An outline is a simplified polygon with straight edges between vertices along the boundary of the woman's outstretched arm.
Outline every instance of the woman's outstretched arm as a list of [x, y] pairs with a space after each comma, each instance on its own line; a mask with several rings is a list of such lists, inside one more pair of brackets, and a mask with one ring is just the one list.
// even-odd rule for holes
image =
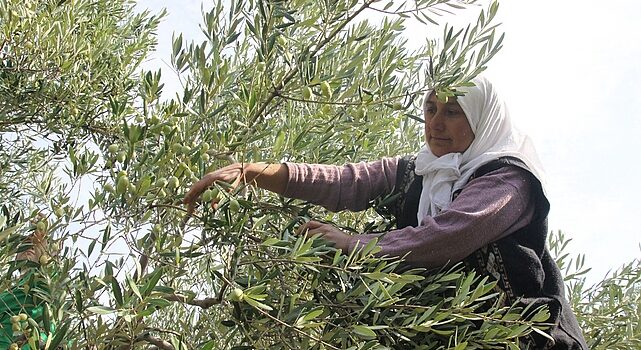
[[286, 164], [253, 163], [235, 163], [230, 165], [216, 170], [207, 174], [190, 188], [183, 201], [187, 205], [189, 214], [193, 212], [199, 197], [206, 190], [217, 182], [223, 182], [231, 184], [233, 188], [237, 187], [240, 183], [251, 184], [264, 189], [280, 194], [284, 193], [288, 180], [288, 172]]

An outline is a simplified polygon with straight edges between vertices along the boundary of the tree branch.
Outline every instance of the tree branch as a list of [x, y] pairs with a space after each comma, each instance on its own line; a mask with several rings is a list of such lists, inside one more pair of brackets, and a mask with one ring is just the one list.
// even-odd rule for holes
[[173, 294], [171, 295], [165, 295], [163, 298], [169, 301], [174, 301], [190, 305], [197, 306], [203, 309], [207, 309], [222, 302], [222, 298], [213, 298], [213, 297], [202, 299], [189, 299], [185, 296], [181, 295]]
[[175, 347], [170, 343], [166, 341], [156, 337], [151, 336], [149, 333], [145, 333], [143, 339], [145, 341], [155, 346], [159, 349], [164, 350], [175, 350]]
[[[279, 91], [283, 89], [287, 83], [288, 83], [295, 77], [299, 70], [298, 64], [289, 71], [282, 81], [275, 85], [273, 89], [254, 114], [251, 120], [251, 124], [255, 124], [257, 122], [274, 98], [279, 95]], [[346, 26], [364, 10], [370, 7], [370, 5], [379, 0], [368, 0], [357, 10], [353, 13], [342, 23], [337, 27], [326, 37], [317, 44], [315, 49], [310, 53], [310, 57], [314, 56], [326, 45]]]
[[176, 350], [174, 346], [170, 343], [157, 337], [152, 336], [149, 331], [145, 331], [145, 332], [139, 335], [132, 339], [130, 344], [122, 345], [117, 350], [129, 350], [133, 349], [133, 345], [140, 342], [146, 342], [154, 346], [158, 349], [163, 350]]

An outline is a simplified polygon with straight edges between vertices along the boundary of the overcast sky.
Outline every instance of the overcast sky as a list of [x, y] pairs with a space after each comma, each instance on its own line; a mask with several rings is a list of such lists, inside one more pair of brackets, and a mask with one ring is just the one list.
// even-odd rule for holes
[[[641, 57], [641, 0], [615, 0], [607, 2], [589, 0], [539, 1], [501, 1], [498, 16], [506, 36], [503, 49], [490, 63], [485, 75], [498, 86], [519, 126], [533, 138], [547, 173], [548, 193], [551, 204], [550, 229], [563, 231], [572, 238], [571, 251], [586, 253], [586, 265], [593, 267], [590, 280], [600, 280], [606, 272], [641, 256], [641, 193], [638, 182], [641, 172], [639, 151], [641, 147]], [[201, 0], [176, 1], [140, 0], [138, 6], [157, 12], [164, 6], [170, 13], [159, 29], [159, 48], [147, 67], [164, 67], [163, 76], [168, 85], [176, 84], [165, 62], [169, 62], [172, 32], [181, 33], [187, 38], [199, 37]], [[430, 32], [435, 29], [409, 26], [408, 31], [417, 45], [423, 42], [420, 31]], [[475, 19], [480, 8], [474, 8], [459, 16], [454, 22], [462, 24]]]

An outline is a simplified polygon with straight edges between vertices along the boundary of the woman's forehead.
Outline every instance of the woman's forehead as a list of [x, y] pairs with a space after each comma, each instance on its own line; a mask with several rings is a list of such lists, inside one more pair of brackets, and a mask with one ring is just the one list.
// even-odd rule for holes
[[[439, 103], [443, 103], [443, 101], [441, 101], [437, 98], [435, 93], [433, 91], [429, 96], [425, 103], [434, 103], [432, 104]], [[447, 99], [447, 100], [448, 101], [443, 104], [448, 105], [460, 106], [457, 100], [457, 96], [452, 96]]]

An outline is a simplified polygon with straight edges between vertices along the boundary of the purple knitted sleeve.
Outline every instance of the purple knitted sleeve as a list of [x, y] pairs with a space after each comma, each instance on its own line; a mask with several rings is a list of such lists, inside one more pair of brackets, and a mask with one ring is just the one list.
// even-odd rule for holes
[[[500, 239], [527, 225], [533, 219], [535, 212], [534, 198], [531, 194], [529, 179], [524, 170], [516, 167], [504, 167], [470, 181], [467, 185], [447, 209], [433, 217], [429, 217], [417, 227], [408, 227], [387, 232], [379, 236], [378, 244], [382, 249], [379, 255], [406, 256], [406, 260], [418, 266], [433, 268], [460, 261], [476, 250], [492, 242]], [[376, 236], [373, 235], [353, 235], [350, 251], [358, 244], [360, 246], [366, 244]]]
[[288, 169], [289, 180], [283, 196], [305, 200], [324, 207], [332, 211], [348, 210], [357, 211], [366, 209], [369, 201], [391, 192], [395, 184], [398, 158], [384, 158], [378, 161], [370, 162], [350, 163], [342, 166], [298, 163], [285, 163]]
[[[349, 250], [353, 250], [357, 244], [361, 246], [378, 236], [378, 244], [382, 249], [378, 255], [403, 256], [415, 265], [430, 268], [439, 267], [451, 262], [460, 261], [479, 248], [504, 237], [527, 225], [535, 215], [534, 199], [530, 192], [529, 178], [523, 169], [516, 167], [503, 167], [474, 179], [467, 184], [448, 209], [433, 217], [429, 217], [418, 226], [389, 231], [379, 235], [367, 234], [353, 235]], [[286, 163], [289, 173], [289, 180], [284, 196], [292, 198], [303, 199], [335, 211], [347, 209], [355, 211], [365, 209], [369, 201], [392, 191], [395, 181], [398, 158], [385, 158], [379, 161], [368, 163], [363, 162], [339, 166], [293, 163]]]

